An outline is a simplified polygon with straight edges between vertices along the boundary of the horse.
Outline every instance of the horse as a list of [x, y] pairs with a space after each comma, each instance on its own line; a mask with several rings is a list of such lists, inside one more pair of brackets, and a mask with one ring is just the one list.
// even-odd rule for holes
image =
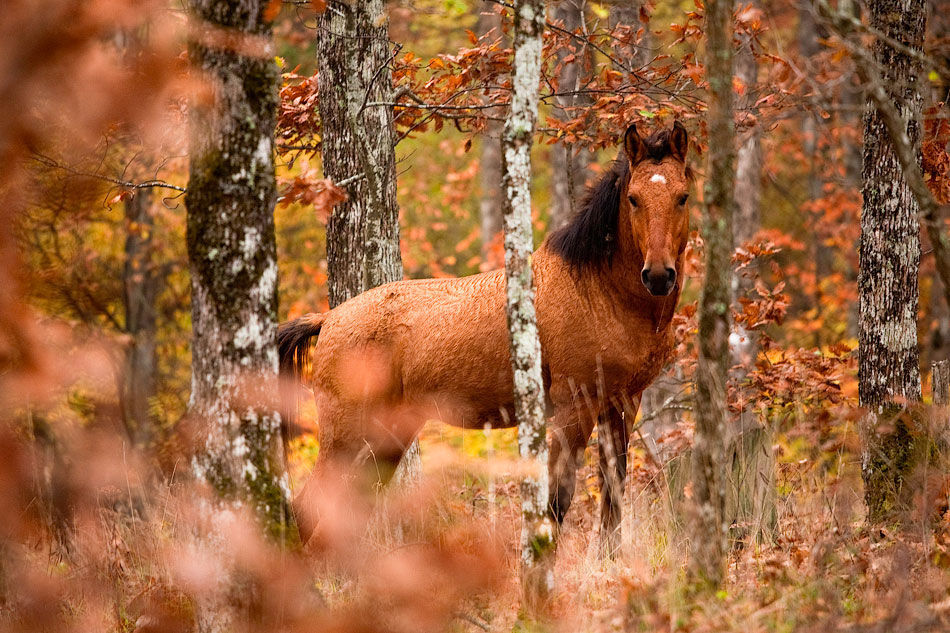
[[[595, 425], [601, 442], [599, 465], [602, 486], [600, 532], [602, 551], [610, 557], [617, 551], [629, 428], [635, 418], [643, 390], [657, 377], [672, 355], [673, 337], [671, 323], [680, 292], [689, 227], [687, 203], [691, 172], [686, 161], [688, 137], [679, 121], [644, 138], [632, 124], [621, 137], [622, 149], [565, 226], [550, 234], [532, 256], [545, 397], [549, 418], [549, 514], [559, 528], [572, 501], [579, 464]], [[506, 284], [503, 269], [465, 277], [398, 281], [373, 288], [322, 314], [311, 313], [279, 326], [278, 343], [282, 379], [298, 382], [307, 367], [318, 409], [319, 462], [355, 465], [371, 460], [377, 472], [391, 473], [426, 419], [436, 417], [451, 425], [471, 429], [516, 427], [506, 310]], [[298, 497], [297, 506], [305, 505], [313, 475]]]

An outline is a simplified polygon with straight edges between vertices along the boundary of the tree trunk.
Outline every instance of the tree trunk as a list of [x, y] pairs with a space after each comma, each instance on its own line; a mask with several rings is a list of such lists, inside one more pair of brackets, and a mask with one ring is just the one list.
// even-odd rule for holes
[[[729, 448], [727, 452], [727, 463], [731, 454], [728, 495], [725, 506], [727, 521], [734, 526], [731, 537], [735, 543], [745, 540], [766, 540], [771, 538], [776, 518], [774, 460], [771, 428], [762, 425], [751, 410], [742, 406], [737, 417], [730, 420]], [[736, 159], [735, 202], [736, 216], [733, 223], [733, 241], [736, 246], [741, 246], [752, 240], [760, 228], [761, 173], [762, 161], [760, 128], [752, 110], [757, 94], [758, 66], [752, 50], [751, 38], [745, 34], [740, 37], [735, 62], [736, 75], [745, 88], [737, 103], [740, 124], [743, 128]], [[753, 366], [758, 353], [758, 342], [755, 333], [738, 324], [730, 344], [732, 370], [730, 378], [738, 390], [743, 389], [743, 380]], [[754, 279], [734, 272], [732, 276], [734, 297], [743, 296], [751, 289]]]
[[327, 226], [328, 293], [331, 308], [372, 287], [400, 279], [403, 273], [400, 253], [392, 108], [365, 104], [391, 101], [392, 85], [388, 64], [390, 57], [388, 26], [382, 0], [369, 0], [358, 3], [332, 1], [320, 18], [317, 59], [318, 65], [319, 109], [322, 133], [322, 157], [325, 176], [336, 182], [350, 181], [345, 187], [348, 199], [334, 207]]
[[649, 65], [653, 58], [651, 49], [652, 35], [647, 24], [642, 24], [640, 20], [640, 9], [644, 2], [634, 1], [618, 0], [609, 7], [608, 27], [612, 30], [619, 26], [626, 26], [630, 28], [631, 35], [635, 35], [640, 26], [644, 27], [644, 32], [637, 46], [628, 46], [615, 41], [612, 46], [614, 56], [630, 68], [635, 70]]
[[689, 571], [693, 580], [702, 584], [718, 585], [722, 580], [727, 530], [724, 518], [725, 489], [724, 450], [722, 438], [726, 437], [726, 386], [728, 369], [732, 273], [731, 258], [733, 251], [732, 219], [734, 202], [735, 134], [733, 118], [733, 98], [732, 3], [722, 0], [709, 0], [706, 5], [706, 64], [709, 87], [707, 125], [709, 132], [703, 230], [706, 251], [705, 276], [699, 308], [699, 354], [696, 372], [696, 424], [692, 457], [692, 493], [695, 507], [691, 522], [690, 556]]
[[518, 427], [520, 457], [532, 468], [521, 482], [522, 508], [522, 585], [525, 610], [530, 614], [539, 614], [553, 587], [554, 527], [547, 511], [548, 487], [546, 426], [541, 365], [541, 352], [536, 320], [531, 255], [533, 248], [533, 234], [531, 222], [531, 166], [530, 153], [537, 119], [542, 41], [545, 19], [544, 1], [540, 0], [517, 0], [515, 5], [513, 89], [510, 114], [506, 122], [504, 135], [505, 181], [508, 204], [504, 219], [505, 233], [505, 260], [507, 291], [507, 311], [514, 378], [514, 401]]
[[[742, 35], [740, 39], [735, 61], [736, 75], [746, 89], [738, 101], [739, 121], [742, 128], [736, 162], [735, 191], [735, 208], [736, 216], [733, 223], [733, 239], [735, 246], [740, 247], [753, 239], [762, 226], [760, 213], [762, 168], [761, 131], [752, 109], [754, 104], [758, 79], [758, 66], [752, 50], [749, 35]], [[737, 332], [739, 339], [731, 348], [733, 364], [748, 367], [754, 361], [757, 350], [757, 344], [752, 333], [739, 326]], [[753, 278], [733, 274], [734, 297], [742, 296], [753, 286]]]
[[[869, 108], [865, 116], [863, 173], [864, 189], [861, 226], [859, 290], [860, 314], [859, 351], [859, 403], [869, 411], [864, 424], [865, 446], [861, 460], [869, 522], [875, 523], [898, 517], [908, 506], [910, 491], [905, 484], [921, 455], [912, 405], [922, 399], [917, 341], [918, 271], [920, 256], [918, 205], [904, 175], [888, 134], [887, 125], [878, 108]], [[883, 86], [904, 121], [907, 139], [919, 154], [921, 99], [918, 87], [919, 61], [879, 40], [873, 46], [874, 60], [879, 64]], [[869, 4], [871, 27], [915, 50], [921, 51], [925, 29], [926, 9], [924, 1], [872, 0]]]
[[[552, 146], [551, 168], [552, 172], [552, 200], [550, 211], [549, 232], [561, 227], [573, 216], [578, 201], [585, 191], [591, 153], [582, 148], [576, 148], [573, 144], [558, 142]], [[575, 39], [572, 44], [576, 52], [574, 61], [563, 63], [570, 53], [569, 49], [562, 49], [557, 52], [558, 63], [562, 64], [557, 83], [559, 93], [566, 93], [557, 98], [559, 117], [566, 120], [578, 116], [576, 108], [589, 103], [590, 99], [574, 94], [583, 88], [582, 75], [588, 54], [587, 46]], [[571, 32], [585, 33], [584, 0], [562, 0], [555, 6], [554, 19], [563, 23], [563, 28]]]
[[[479, 209], [480, 213], [481, 255], [487, 269], [497, 268], [500, 264], [494, 247], [499, 235], [502, 231], [502, 222], [504, 211], [504, 202], [502, 180], [502, 163], [501, 142], [502, 124], [498, 121], [489, 121], [480, 139], [481, 147], [481, 157], [479, 163], [479, 172], [481, 192]], [[479, 4], [480, 10], [477, 29], [480, 36], [495, 29], [496, 35], [501, 36], [501, 15], [494, 11], [492, 3], [483, 2]]]
[[[389, 69], [390, 53], [387, 18], [382, 0], [368, 0], [354, 3], [331, 1], [319, 21], [317, 55], [318, 66], [319, 112], [321, 121], [323, 165], [325, 176], [338, 183], [346, 181], [347, 200], [334, 207], [327, 226], [328, 293], [331, 308], [373, 287], [402, 279], [403, 271], [400, 250], [392, 107], [367, 104], [392, 101], [392, 81]], [[418, 477], [421, 467], [418, 442], [414, 440], [409, 446], [396, 474], [396, 480]]]
[[932, 399], [931, 428], [936, 440], [936, 446], [941, 453], [945, 466], [950, 456], [947, 452], [950, 447], [950, 418], [948, 406], [950, 406], [950, 360], [941, 360], [932, 363], [931, 379]]
[[126, 232], [123, 284], [125, 311], [125, 331], [130, 336], [122, 379], [121, 401], [123, 420], [131, 441], [139, 447], [147, 447], [152, 441], [154, 433], [152, 417], [149, 410], [149, 401], [156, 395], [156, 344], [157, 316], [156, 301], [161, 290], [162, 280], [152, 256], [154, 223], [151, 213], [152, 196], [149, 189], [141, 189], [125, 202]]
[[[210, 484], [223, 500], [249, 501], [271, 533], [282, 533], [285, 528], [288, 490], [283, 465], [276, 401], [277, 365], [276, 335], [277, 273], [273, 213], [276, 189], [272, 151], [277, 103], [278, 70], [269, 46], [270, 26], [263, 20], [264, 0], [223, 1], [207, 0], [192, 3], [198, 35], [189, 44], [189, 56], [196, 68], [208, 76], [213, 94], [211, 106], [196, 101], [191, 111], [191, 162], [187, 197], [187, 247], [192, 278], [193, 380], [189, 412], [207, 426], [207, 445], [195, 464], [196, 475]], [[217, 29], [234, 30], [246, 36], [248, 45], [260, 47], [256, 55], [236, 53], [232, 48], [214, 46], [212, 34]]]
[[[804, 110], [802, 114], [803, 153], [807, 162], [807, 172], [805, 182], [805, 190], [806, 202], [812, 204], [822, 196], [823, 181], [819, 148], [819, 120], [817, 111]], [[831, 254], [829, 249], [823, 244], [825, 236], [817, 229], [819, 225], [819, 214], [811, 207], [807, 214], [812, 230], [812, 238], [810, 246], [815, 267], [814, 303], [821, 309], [823, 302], [822, 280], [827, 278], [832, 269]], [[799, 52], [809, 72], [819, 49], [819, 33], [811, 0], [801, 0], [799, 7], [799, 19], [797, 33]], [[816, 345], [821, 345], [821, 329], [815, 332]], [[813, 107], [817, 108], [818, 104], [813, 102]]]
[[[189, 42], [189, 60], [208, 80], [210, 99], [197, 99], [191, 107], [190, 166], [187, 202], [187, 245], [192, 283], [192, 389], [188, 415], [200, 429], [199, 451], [191, 463], [195, 475], [216, 493], [216, 508], [210, 510], [200, 543], [222, 566], [218, 584], [197, 601], [201, 631], [233, 631], [239, 606], [234, 604], [235, 595], [249, 601], [248, 588], [238, 586], [222, 530], [226, 519], [249, 507], [270, 536], [282, 541], [288, 533], [290, 492], [284, 464], [277, 399], [277, 268], [273, 213], [276, 191], [273, 152], [279, 75], [270, 43], [271, 26], [264, 20], [265, 0], [201, 0], [192, 3], [192, 35]], [[221, 39], [223, 31], [244, 37], [239, 46]]]

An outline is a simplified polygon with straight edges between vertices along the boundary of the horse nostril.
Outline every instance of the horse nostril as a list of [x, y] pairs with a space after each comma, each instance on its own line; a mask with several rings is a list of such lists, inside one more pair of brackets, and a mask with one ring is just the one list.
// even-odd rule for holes
[[668, 283], [671, 285], [675, 284], [677, 276], [675, 269], [671, 268], [666, 268], [666, 272], [668, 277]]
[[641, 278], [644, 285], [649, 286], [650, 284], [649, 274], [649, 270], [645, 268], [644, 268], [641, 273]]

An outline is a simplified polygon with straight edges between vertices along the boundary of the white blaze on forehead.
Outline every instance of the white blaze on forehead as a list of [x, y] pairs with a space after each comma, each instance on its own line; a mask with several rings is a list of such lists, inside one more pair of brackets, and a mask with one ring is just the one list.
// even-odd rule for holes
[[666, 179], [663, 175], [659, 174], [655, 174], [650, 178], [650, 182], [654, 183], [667, 184], [667, 180]]

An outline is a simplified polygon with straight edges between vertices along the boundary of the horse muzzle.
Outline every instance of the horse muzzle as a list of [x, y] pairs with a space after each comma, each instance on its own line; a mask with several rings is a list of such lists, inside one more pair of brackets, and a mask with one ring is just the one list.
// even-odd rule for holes
[[644, 285], [653, 296], [668, 296], [672, 291], [675, 285], [677, 275], [675, 269], [667, 267], [652, 269], [644, 268], [641, 273], [641, 278]]

